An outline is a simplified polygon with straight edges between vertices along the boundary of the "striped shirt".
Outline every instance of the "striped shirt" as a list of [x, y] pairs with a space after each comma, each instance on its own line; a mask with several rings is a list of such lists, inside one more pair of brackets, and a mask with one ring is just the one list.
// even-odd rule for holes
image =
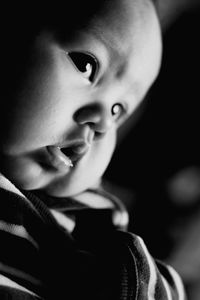
[[134, 234], [127, 231], [128, 219], [128, 214], [122, 203], [116, 198], [104, 191], [97, 191], [89, 190], [73, 199], [69, 198], [45, 198], [41, 195], [19, 190], [9, 181], [4, 177], [0, 175], [0, 299], [27, 300], [65, 299], [70, 300], [84, 299], [107, 300], [155, 300], [159, 299], [166, 300], [186, 300], [184, 289], [181, 279], [174, 269], [159, 261], [152, 258], [141, 238]]

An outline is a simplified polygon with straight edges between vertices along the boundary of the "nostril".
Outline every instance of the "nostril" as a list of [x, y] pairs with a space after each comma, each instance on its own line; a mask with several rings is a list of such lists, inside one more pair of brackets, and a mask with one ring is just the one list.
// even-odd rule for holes
[[92, 104], [94, 105], [85, 106], [77, 110], [74, 115], [74, 120], [80, 125], [87, 125], [97, 134], [95, 134], [98, 138], [112, 127], [114, 119], [110, 109], [107, 109], [107, 106], [105, 107], [96, 104]]
[[101, 121], [101, 112], [97, 109], [96, 105], [95, 107], [91, 106], [85, 106], [87, 107], [80, 108], [74, 115], [74, 120], [78, 123], [82, 125], [83, 124], [93, 125]]
[[95, 131], [94, 139], [97, 140], [98, 140], [104, 137], [106, 133], [107, 132], [103, 132]]

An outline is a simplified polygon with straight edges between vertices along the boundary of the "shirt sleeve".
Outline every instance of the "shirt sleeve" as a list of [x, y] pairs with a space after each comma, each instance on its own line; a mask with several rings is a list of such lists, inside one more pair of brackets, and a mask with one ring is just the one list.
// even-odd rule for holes
[[[135, 298], [132, 299], [144, 300], [142, 299], [155, 300], [187, 300], [186, 295], [183, 283], [178, 273], [170, 266], [164, 263], [159, 260], [154, 259], [149, 252], [143, 240], [138, 236], [129, 232], [122, 232], [118, 232], [120, 238], [126, 246], [128, 255], [129, 255], [134, 263], [135, 269], [135, 277], [133, 281], [128, 283], [135, 292]], [[127, 275], [130, 271], [130, 263], [126, 266], [127, 270]]]
[[5, 276], [0, 274], [0, 299], [2, 300], [6, 300], [10, 299], [15, 300], [42, 300], [42, 298], [41, 298], [31, 291], [20, 285], [14, 281], [9, 278]]

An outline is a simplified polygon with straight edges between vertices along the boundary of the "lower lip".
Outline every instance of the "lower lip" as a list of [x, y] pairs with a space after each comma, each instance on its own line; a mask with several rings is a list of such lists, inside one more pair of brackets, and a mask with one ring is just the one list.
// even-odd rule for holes
[[61, 151], [59, 147], [53, 146], [47, 146], [47, 165], [61, 172], [69, 172], [70, 170], [73, 166], [72, 161]]

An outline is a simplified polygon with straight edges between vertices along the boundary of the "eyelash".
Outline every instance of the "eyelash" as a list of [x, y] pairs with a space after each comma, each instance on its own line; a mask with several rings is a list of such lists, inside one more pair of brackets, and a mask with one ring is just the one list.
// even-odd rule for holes
[[97, 61], [96, 57], [89, 53], [77, 52], [73, 51], [71, 52], [67, 52], [68, 57], [69, 57], [73, 64], [76, 68], [82, 75], [84, 78], [88, 79], [91, 83], [94, 82], [98, 72], [99, 66], [98, 59]]

